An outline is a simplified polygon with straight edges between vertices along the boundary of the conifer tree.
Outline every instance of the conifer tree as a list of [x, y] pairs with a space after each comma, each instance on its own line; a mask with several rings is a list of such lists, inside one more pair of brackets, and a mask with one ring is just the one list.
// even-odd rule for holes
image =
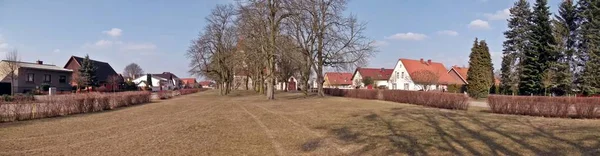
[[484, 98], [489, 95], [490, 89], [493, 83], [493, 72], [491, 60], [491, 56], [487, 44], [484, 40], [478, 42], [478, 39], [475, 39], [471, 54], [470, 53], [469, 67], [467, 75], [469, 75], [467, 78], [468, 85], [467, 86], [467, 92], [471, 97], [476, 98]]
[[519, 82], [519, 75], [521, 71], [521, 67], [522, 57], [527, 46], [527, 36], [529, 33], [530, 25], [529, 21], [531, 14], [530, 5], [527, 0], [520, 0], [515, 2], [513, 7], [509, 10], [511, 14], [508, 20], [508, 29], [504, 34], [506, 41], [503, 42], [503, 55], [502, 59], [500, 79], [501, 79], [500, 89], [502, 94], [516, 94], [518, 89], [517, 87]]
[[81, 84], [82, 82], [83, 87], [92, 87], [97, 85], [96, 71], [96, 67], [93, 62], [89, 59], [89, 55], [86, 55], [81, 64], [81, 66], [78, 71], [79, 73], [79, 77]]
[[551, 80], [554, 85], [551, 89], [552, 93], [559, 96], [571, 93], [573, 88], [573, 72], [578, 69], [574, 58], [576, 47], [576, 32], [578, 28], [576, 7], [572, 0], [565, 0], [560, 5], [558, 13], [553, 21], [553, 26], [554, 38], [556, 43], [555, 50], [557, 53], [557, 59], [556, 63], [550, 65], [550, 68], [554, 76]]
[[590, 95], [600, 93], [600, 30], [600, 8], [600, 0], [579, 0], [577, 9], [580, 26], [578, 34], [578, 43], [579, 41], [577, 57], [583, 71], [577, 81], [578, 81], [579, 88], [583, 94]]
[[519, 88], [519, 94], [524, 95], [540, 95], [543, 93], [544, 89], [542, 81], [544, 79], [544, 75], [553, 75], [551, 74], [545, 74], [550, 64], [556, 62], [556, 54], [553, 48], [554, 44], [554, 39], [552, 35], [552, 30], [550, 20], [550, 15], [549, 8], [547, 5], [547, 0], [536, 0], [531, 19], [531, 34], [529, 36], [530, 47], [526, 49], [522, 59], [523, 59], [522, 66], [522, 71], [520, 75]]

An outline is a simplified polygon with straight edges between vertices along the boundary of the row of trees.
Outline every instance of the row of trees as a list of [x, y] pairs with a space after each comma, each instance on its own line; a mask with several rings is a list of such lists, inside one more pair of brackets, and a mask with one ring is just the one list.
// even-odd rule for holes
[[510, 10], [511, 16], [508, 20], [508, 30], [504, 34], [507, 40], [503, 44], [504, 48], [501, 72], [501, 93], [506, 94], [535, 95], [542, 95], [551, 94], [556, 95], [579, 94], [591, 95], [600, 93], [600, 79], [596, 77], [600, 74], [600, 26], [600, 0], [580, 0], [576, 3], [572, 0], [565, 0], [561, 3], [557, 14], [552, 17], [546, 0], [536, 0], [532, 10], [527, 0], [518, 0]]
[[346, 69], [365, 64], [375, 51], [371, 41], [363, 35], [366, 25], [360, 22], [352, 15], [348, 16], [344, 15], [348, 0], [247, 0], [236, 4], [218, 5], [206, 19], [207, 24], [189, 48], [187, 56], [190, 60], [191, 74], [207, 77], [217, 82], [222, 94], [228, 94], [233, 87], [234, 75], [244, 75], [253, 80], [254, 90], [266, 95], [268, 99], [274, 99], [274, 86], [277, 79], [284, 83], [292, 75], [300, 78], [303, 90], [306, 94], [311, 74], [316, 74], [319, 95], [323, 96], [324, 69], [328, 67]]

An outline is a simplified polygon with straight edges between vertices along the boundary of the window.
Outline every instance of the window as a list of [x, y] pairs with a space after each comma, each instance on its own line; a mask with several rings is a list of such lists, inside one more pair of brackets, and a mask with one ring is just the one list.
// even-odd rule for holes
[[51, 82], [51, 75], [47, 74], [45, 74], [44, 77], [44, 82]]
[[397, 84], [395, 83], [392, 84], [392, 89], [395, 89], [393, 90], [397, 89]]
[[404, 86], [404, 90], [409, 90], [409, 83], [405, 83]]
[[401, 78], [402, 78], [406, 77], [404, 76], [404, 72], [402, 72]]
[[399, 78], [400, 78], [400, 76], [399, 72], [396, 72], [396, 77]]
[[32, 73], [28, 73], [27, 78], [27, 82], [34, 82], [34, 74]]
[[59, 83], [66, 83], [66, 76], [60, 76], [59, 79]]

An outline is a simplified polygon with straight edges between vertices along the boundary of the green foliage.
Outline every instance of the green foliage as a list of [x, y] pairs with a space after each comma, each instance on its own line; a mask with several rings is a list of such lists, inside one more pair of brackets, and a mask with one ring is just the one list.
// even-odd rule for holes
[[447, 91], [453, 93], [461, 93], [462, 91], [463, 85], [453, 84], [451, 84], [447, 86]]
[[552, 29], [550, 21], [550, 14], [549, 8], [547, 5], [547, 0], [536, 0], [531, 20], [532, 25], [531, 28], [531, 33], [529, 36], [529, 42], [530, 46], [526, 50], [521, 59], [523, 60], [522, 71], [520, 75], [519, 88], [519, 94], [524, 95], [542, 95], [546, 84], [543, 83], [544, 75], [550, 65], [556, 61], [557, 56], [554, 48], [554, 39], [552, 33]]
[[80, 87], [97, 86], [98, 84], [98, 82], [96, 76], [96, 71], [97, 69], [93, 62], [89, 59], [89, 55], [86, 55], [82, 62], [78, 72], [79, 72], [79, 81], [82, 83], [79, 85], [83, 85]]
[[578, 78], [579, 88], [583, 94], [588, 95], [596, 94], [600, 93], [600, 80], [597, 75], [600, 75], [600, 30], [600, 17], [600, 1], [596, 0], [580, 0], [577, 7], [579, 19], [581, 23], [578, 38], [579, 45], [578, 50], [578, 58], [582, 58], [579, 61], [582, 66], [583, 70], [581, 74]]
[[370, 85], [374, 84], [374, 80], [370, 77], [365, 77], [364, 79], [363, 77], [362, 83], [363, 83], [365, 87]]
[[503, 94], [512, 94], [518, 92], [519, 74], [521, 72], [522, 64], [521, 57], [527, 48], [528, 33], [530, 29], [531, 24], [529, 22], [532, 12], [531, 14], [530, 6], [527, 0], [518, 0], [510, 10], [511, 16], [508, 20], [508, 29], [504, 34], [506, 41], [503, 42], [503, 54], [501, 68], [501, 73], [500, 77], [501, 81], [500, 87]]
[[473, 47], [471, 51], [469, 63], [469, 69], [467, 74], [468, 76], [467, 81], [468, 83], [467, 88], [467, 92], [471, 98], [483, 98], [487, 97], [489, 93], [489, 89], [493, 82], [493, 65], [491, 61], [491, 57], [487, 43], [483, 40], [479, 42], [475, 39]]

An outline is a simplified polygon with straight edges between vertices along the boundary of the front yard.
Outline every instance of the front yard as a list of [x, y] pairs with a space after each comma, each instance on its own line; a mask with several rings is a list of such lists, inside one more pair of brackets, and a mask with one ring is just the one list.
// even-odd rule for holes
[[424, 155], [600, 155], [600, 120], [564, 119], [494, 114], [488, 112], [487, 108], [472, 107], [469, 111], [446, 110], [391, 102], [332, 97], [320, 98], [311, 97], [305, 98], [299, 94], [286, 93], [278, 94], [276, 101], [265, 101], [264, 97], [247, 93], [238, 93], [225, 97], [218, 96], [216, 91], [210, 91], [158, 102], [119, 109], [112, 111], [63, 117], [0, 124], [0, 155], [31, 155], [35, 154], [74, 155], [100, 154], [105, 155], [169, 155], [173, 154], [186, 155], [397, 155], [401, 154]]

